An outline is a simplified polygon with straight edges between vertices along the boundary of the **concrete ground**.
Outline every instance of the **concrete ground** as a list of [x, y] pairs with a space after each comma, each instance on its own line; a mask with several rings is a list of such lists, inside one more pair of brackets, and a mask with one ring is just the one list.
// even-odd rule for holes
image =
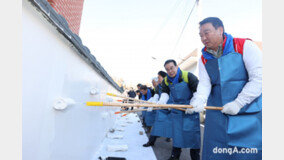
[[[172, 140], [171, 142], [167, 142], [165, 137], [161, 137], [157, 139], [155, 145], [153, 146], [152, 147], [156, 156], [157, 160], [166, 160], [170, 157], [171, 153], [172, 145]], [[182, 151], [181, 155], [180, 160], [191, 160], [190, 155], [190, 149], [188, 148], [184, 148], [186, 149], [182, 149]], [[201, 146], [203, 143], [202, 144], [203, 137], [202, 139], [203, 135], [204, 128], [202, 124], [200, 128], [201, 130]], [[149, 138], [149, 133], [147, 135]], [[201, 158], [201, 153], [200, 156]], [[202, 149], [202, 146], [201, 147]]]
[[[106, 157], [123, 157], [129, 160], [155, 160], [156, 158], [154, 151], [151, 147], [143, 147], [144, 142], [148, 142], [148, 138], [146, 134], [144, 134], [141, 122], [136, 114], [131, 113], [126, 116], [122, 117], [118, 116], [116, 121], [113, 127], [114, 132], [107, 132], [106, 137], [101, 144], [94, 154], [93, 160], [98, 160], [100, 158], [105, 160]], [[111, 138], [119, 136], [123, 138]], [[139, 134], [140, 130], [143, 134]]]
[[[171, 142], [167, 142], [165, 137], [159, 137], [161, 138], [157, 138], [157, 139], [154, 146], [152, 146], [153, 149], [157, 160], [165, 160], [169, 159], [170, 155], [171, 155], [172, 145], [172, 140]], [[189, 148], [185, 148], [183, 149], [182, 150], [182, 154], [181, 152], [180, 160], [191, 160], [190, 155], [190, 150]], [[201, 147], [200, 158], [202, 158], [201, 153], [202, 153], [203, 135], [204, 129], [204, 125], [202, 124], [200, 125], [201, 135]], [[142, 113], [138, 113], [140, 119], [142, 119], [141, 114]], [[148, 138], [150, 135], [150, 133], [147, 133]], [[145, 143], [147, 143], [146, 141]]]

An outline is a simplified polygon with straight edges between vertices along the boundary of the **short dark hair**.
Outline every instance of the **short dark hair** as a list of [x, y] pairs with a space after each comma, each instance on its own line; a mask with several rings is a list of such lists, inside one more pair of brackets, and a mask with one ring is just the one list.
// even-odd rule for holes
[[211, 23], [216, 30], [218, 28], [221, 27], [223, 28], [223, 34], [224, 36], [225, 29], [222, 21], [217, 17], [208, 17], [206, 18], [200, 22], [199, 23], [200, 27], [201, 26], [207, 23]]
[[164, 66], [168, 64], [169, 63], [173, 62], [176, 67], [177, 65], [177, 64], [175, 60], [171, 59], [167, 60], [164, 64]]
[[159, 71], [158, 74], [159, 75], [163, 77], [164, 79], [166, 77], [167, 73], [163, 71]]
[[146, 85], [141, 85], [140, 90], [143, 89], [143, 90], [147, 90], [148, 89]]
[[140, 91], [138, 90], [134, 91], [137, 93], [140, 93]]
[[141, 87], [143, 85], [139, 83], [138, 85], [137, 83], [137, 87]]

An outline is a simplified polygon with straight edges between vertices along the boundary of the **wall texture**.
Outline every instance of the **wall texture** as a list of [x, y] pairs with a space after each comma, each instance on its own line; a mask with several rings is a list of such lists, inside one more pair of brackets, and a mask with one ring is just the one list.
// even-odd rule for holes
[[[114, 124], [115, 118], [113, 113], [116, 109], [108, 107], [98, 108], [100, 107], [86, 107], [83, 103], [87, 101], [106, 101], [108, 97], [102, 94], [94, 95], [89, 94], [92, 87], [104, 92], [120, 93], [111, 84], [99, 74], [77, 54], [77, 49], [48, 22], [29, 2], [23, 0], [22, 17], [23, 67], [23, 94], [22, 110], [23, 118], [22, 124], [23, 128], [23, 160], [65, 160], [92, 159], [92, 156], [99, 147], [108, 129]], [[67, 108], [68, 109], [59, 112], [52, 107], [54, 100], [60, 97], [66, 97], [71, 98], [77, 102], [76, 104]]]

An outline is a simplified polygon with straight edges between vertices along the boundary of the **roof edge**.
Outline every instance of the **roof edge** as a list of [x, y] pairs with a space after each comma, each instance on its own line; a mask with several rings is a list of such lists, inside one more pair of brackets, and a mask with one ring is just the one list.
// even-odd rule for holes
[[110, 76], [107, 72], [91, 53], [88, 47], [84, 46], [80, 37], [76, 34], [71, 31], [66, 20], [62, 15], [58, 14], [46, 0], [28, 0], [38, 11], [42, 13], [42, 14], [47, 20], [51, 24], [56, 27], [57, 31], [61, 34], [77, 49], [78, 53], [82, 59], [83, 59], [89, 64], [90, 64], [93, 69], [97, 72], [115, 88], [120, 92], [122, 93], [123, 89], [120, 87], [118, 85]]

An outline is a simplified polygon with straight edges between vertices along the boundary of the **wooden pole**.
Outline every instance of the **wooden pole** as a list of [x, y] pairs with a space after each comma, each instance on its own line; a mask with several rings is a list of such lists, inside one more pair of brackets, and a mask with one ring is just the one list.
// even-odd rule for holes
[[152, 102], [145, 101], [143, 100], [139, 100], [134, 98], [121, 96], [122, 95], [118, 95], [111, 93], [105, 93], [109, 96], [117, 97], [121, 98], [133, 100], [139, 102], [145, 103], [152, 104]]
[[[131, 104], [121, 103], [105, 102], [86, 102], [86, 105], [89, 106], [105, 106], [122, 107], [139, 107], [137, 108], [142, 107], [154, 107], [167, 108], [171, 108], [175, 109], [180, 108], [193, 108], [193, 106], [189, 105], [180, 105], [164, 104]], [[207, 106], [206, 105], [205, 109], [212, 110], [222, 110], [223, 108], [224, 107]]]
[[[120, 111], [114, 113], [116, 114], [123, 113], [130, 113], [134, 112], [147, 111], [147, 109], [138, 109], [136, 110], [124, 111]], [[153, 108], [153, 110], [159, 110], [159, 108]]]
[[[129, 99], [139, 102], [151, 104], [157, 104], [152, 102], [142, 100], [138, 100], [134, 98], [128, 97], [126, 97], [118, 95], [111, 93], [105, 93], [110, 96], [124, 98], [128, 100]], [[175, 109], [183, 111], [185, 111], [185, 109], [177, 108], [175, 108]]]

